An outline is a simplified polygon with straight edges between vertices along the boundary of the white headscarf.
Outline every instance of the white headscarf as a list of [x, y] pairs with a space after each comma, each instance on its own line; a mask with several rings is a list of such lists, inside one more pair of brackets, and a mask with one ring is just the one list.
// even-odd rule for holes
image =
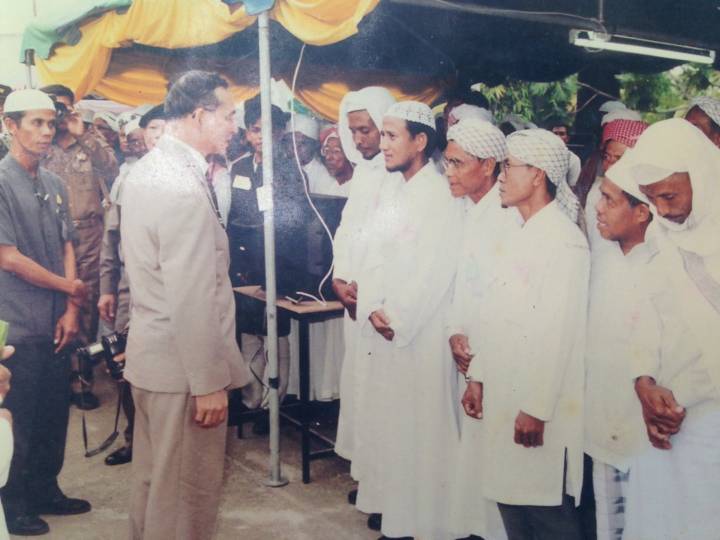
[[632, 154], [632, 174], [636, 183], [642, 186], [658, 182], [677, 172], [684, 172], [689, 174], [693, 192], [692, 197], [692, 211], [684, 223], [679, 224], [661, 217], [657, 213], [655, 207], [651, 206], [656, 215], [655, 220], [674, 244], [684, 250], [703, 256], [709, 255], [720, 251], [720, 150], [707, 139], [701, 131], [683, 119], [673, 118], [655, 123], [646, 129], [637, 141]]
[[286, 132], [290, 132], [293, 131], [301, 133], [307, 137], [316, 141], [319, 141], [320, 128], [320, 124], [315, 118], [299, 113], [295, 113], [288, 122], [286, 128]]
[[601, 120], [601, 125], [603, 126], [606, 124], [615, 120], [623, 120], [642, 121], [642, 116], [636, 111], [631, 110], [626, 108], [619, 108], [611, 111], [604, 115]]
[[101, 119], [115, 132], [119, 131], [118, 122], [116, 116], [110, 112], [105, 111], [101, 111], [95, 113], [93, 117], [93, 121], [97, 119]]
[[465, 104], [460, 104], [452, 109], [449, 114], [449, 117], [453, 117], [456, 123], [464, 119], [472, 119], [470, 118], [486, 121], [484, 122], [494, 123], [494, 118], [491, 112], [484, 108], [473, 105]]
[[387, 109], [397, 101], [387, 89], [380, 87], [367, 87], [357, 91], [353, 91], [346, 94], [340, 103], [338, 129], [343, 149], [349, 161], [358, 164], [364, 159], [357, 149], [350, 131], [347, 117], [349, 112], [366, 110], [378, 129], [382, 129], [382, 119]]
[[645, 195], [639, 190], [639, 187], [631, 172], [633, 163], [632, 160], [633, 149], [627, 149], [621, 158], [606, 171], [605, 176], [624, 191], [644, 203], [650, 205], [649, 201]]
[[696, 106], [699, 108], [718, 125], [720, 126], [720, 100], [707, 96], [698, 96], [691, 101], [689, 105], [689, 110]]
[[507, 155], [507, 145], [504, 134], [497, 128], [488, 122], [474, 118], [463, 119], [449, 128], [447, 135], [447, 140], [456, 142], [465, 152], [481, 159], [493, 158], [499, 163], [505, 159]]
[[614, 110], [627, 109], [626, 105], [620, 101], [615, 100], [613, 101], [607, 101], [602, 104], [598, 109], [599, 112], [608, 113], [614, 111]]
[[549, 179], [557, 188], [555, 199], [560, 207], [573, 223], [578, 223], [579, 202], [567, 182], [567, 173], [569, 165], [569, 152], [565, 144], [558, 136], [547, 130], [536, 128], [517, 131], [507, 136], [508, 153], [524, 163], [538, 168], [544, 171]]

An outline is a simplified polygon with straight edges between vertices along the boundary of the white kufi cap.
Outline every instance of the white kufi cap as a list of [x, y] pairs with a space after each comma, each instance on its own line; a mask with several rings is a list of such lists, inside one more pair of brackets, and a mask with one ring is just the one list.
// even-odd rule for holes
[[23, 112], [34, 110], [50, 110], [55, 111], [55, 106], [53, 101], [49, 95], [39, 90], [33, 89], [22, 89], [11, 92], [6, 99], [3, 107], [4, 113]]

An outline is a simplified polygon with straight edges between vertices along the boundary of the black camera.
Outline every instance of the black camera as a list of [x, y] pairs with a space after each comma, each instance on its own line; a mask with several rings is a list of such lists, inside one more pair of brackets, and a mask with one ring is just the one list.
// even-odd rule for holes
[[81, 362], [86, 362], [94, 366], [103, 360], [112, 378], [116, 380], [122, 380], [125, 366], [125, 360], [118, 361], [114, 360], [116, 356], [125, 352], [128, 333], [128, 327], [123, 330], [102, 337], [100, 341], [78, 349], [76, 351]]

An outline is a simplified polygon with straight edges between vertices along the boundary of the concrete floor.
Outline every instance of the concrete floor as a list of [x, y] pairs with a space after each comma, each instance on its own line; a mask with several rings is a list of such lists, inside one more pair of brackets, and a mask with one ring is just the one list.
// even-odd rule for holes
[[[229, 430], [225, 472], [225, 482], [216, 535], [216, 540], [290, 540], [375, 540], [381, 535], [366, 528], [366, 517], [345, 502], [347, 493], [353, 486], [348, 463], [336, 457], [312, 462], [312, 484], [302, 485], [298, 435], [292, 426], [283, 426], [281, 439], [283, 474], [291, 482], [283, 488], [266, 488], [262, 481], [267, 477], [269, 453], [267, 437], [259, 437], [249, 434], [242, 440], [237, 439], [235, 427]], [[67, 495], [86, 498], [93, 504], [93, 512], [84, 515], [61, 517], [46, 516], [52, 531], [42, 538], [62, 540], [127, 540], [127, 506], [131, 465], [108, 467], [103, 462], [105, 454], [88, 459], [84, 458], [79, 410], [72, 407], [65, 463], [60, 479], [61, 487]], [[110, 379], [99, 370], [95, 389], [102, 402], [101, 409], [87, 413], [90, 445], [97, 445], [111, 432], [114, 419], [116, 393]], [[250, 433], [248, 424], [244, 433]], [[125, 426], [121, 418], [121, 430]]]

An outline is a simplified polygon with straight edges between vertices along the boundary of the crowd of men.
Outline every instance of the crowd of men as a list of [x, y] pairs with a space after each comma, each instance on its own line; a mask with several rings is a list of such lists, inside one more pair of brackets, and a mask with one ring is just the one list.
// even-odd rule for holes
[[[514, 117], [497, 125], [483, 96], [469, 90], [453, 96], [438, 119], [425, 103], [397, 100], [383, 87], [348, 92], [340, 104], [337, 127], [272, 106], [273, 167], [278, 287], [301, 278], [296, 241], [314, 218], [308, 207], [309, 192], [347, 199], [334, 240], [333, 291], [345, 307], [337, 453], [351, 461], [351, 476], [359, 482], [348, 498], [385, 539], [452, 540], [715, 539], [720, 526], [715, 496], [720, 485], [720, 370], [717, 359], [720, 343], [720, 101], [702, 95], [691, 102], [686, 115], [649, 125], [619, 102], [605, 102], [598, 146], [583, 163], [568, 147], [568, 126], [551, 120], [544, 130]], [[14, 458], [2, 497], [9, 532], [41, 535], [50, 529], [40, 515], [88, 512], [89, 502], [64, 496], [57, 483], [65, 449], [73, 346], [96, 340], [99, 316], [111, 331], [129, 330], [124, 381], [118, 384], [128, 422], [125, 445], [106, 457], [109, 465], [132, 462], [130, 538], [211, 538], [221, 494], [229, 389], [239, 388], [248, 408], [266, 407], [266, 321], [262, 306], [233, 295], [232, 286], [264, 283], [262, 111], [258, 97], [245, 102], [240, 116], [223, 77], [193, 70], [174, 81], [164, 103], [116, 115], [105, 112], [82, 118], [71, 90], [59, 85], [5, 93], [0, 171], [0, 318], [10, 322], [12, 389], [4, 403], [14, 417]], [[281, 398], [287, 393], [290, 324], [278, 319]], [[75, 403], [93, 408], [90, 367], [76, 365]]]

